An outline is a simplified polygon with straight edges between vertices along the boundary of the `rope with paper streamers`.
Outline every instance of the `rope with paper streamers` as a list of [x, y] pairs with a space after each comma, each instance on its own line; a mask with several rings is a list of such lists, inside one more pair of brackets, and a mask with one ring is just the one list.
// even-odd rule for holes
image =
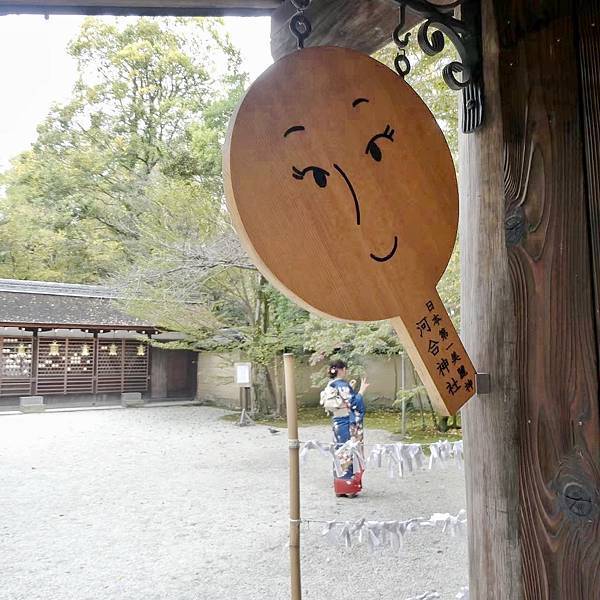
[[[434, 591], [430, 591], [407, 599], [405, 600], [436, 600], [441, 598], [440, 594]], [[456, 595], [455, 598], [457, 600], [469, 600], [469, 592], [468, 587], [464, 586]]]
[[465, 533], [467, 521], [466, 512], [463, 508], [455, 516], [448, 513], [433, 513], [429, 519], [421, 517], [413, 518], [402, 521], [394, 520], [376, 521], [363, 518], [353, 521], [349, 520], [343, 521], [332, 520], [328, 521], [311, 519], [301, 519], [300, 523], [310, 524], [314, 523], [323, 525], [321, 535], [326, 536], [329, 541], [342, 541], [346, 548], [351, 548], [354, 542], [361, 544], [366, 543], [371, 552], [378, 548], [391, 547], [394, 551], [399, 551], [403, 545], [404, 536], [409, 532], [425, 527], [431, 527], [441, 529], [442, 533], [448, 533], [452, 536]]
[[[340, 477], [343, 473], [341, 466], [341, 457], [351, 457], [355, 472], [363, 469], [365, 465], [379, 467], [386, 465], [389, 478], [404, 477], [405, 473], [411, 473], [419, 469], [423, 469], [427, 460], [421, 444], [405, 444], [400, 442], [387, 444], [366, 444], [372, 448], [365, 461], [363, 452], [364, 444], [350, 440], [340, 446], [334, 442], [323, 442], [315, 440], [302, 441], [302, 448], [300, 454], [300, 463], [305, 464], [307, 460], [309, 451], [316, 450], [323, 456], [330, 458], [333, 462], [336, 476]], [[464, 461], [463, 450], [463, 441], [450, 442], [446, 440], [442, 440], [429, 445], [430, 454], [428, 466], [431, 471], [436, 464], [444, 468], [449, 461], [453, 461], [461, 469]]]

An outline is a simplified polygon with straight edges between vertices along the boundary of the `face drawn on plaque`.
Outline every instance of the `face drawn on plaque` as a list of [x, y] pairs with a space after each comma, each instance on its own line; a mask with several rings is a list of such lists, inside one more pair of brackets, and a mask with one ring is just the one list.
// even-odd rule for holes
[[[393, 144], [394, 138], [394, 131], [388, 123], [382, 131], [373, 135], [365, 145], [364, 154], [370, 156], [373, 161], [381, 163], [383, 156], [381, 145], [384, 139]], [[303, 181], [307, 174], [311, 174], [315, 184], [320, 188], [326, 188], [330, 177], [331, 173], [324, 168], [314, 165], [310, 165], [301, 169], [292, 165], [292, 177], [298, 180]], [[353, 206], [348, 205], [348, 210], [354, 209], [356, 226], [361, 227], [361, 202], [356, 192], [351, 179], [342, 167], [335, 162], [331, 162], [331, 166], [339, 175], [348, 188], [348, 198], [352, 200]], [[390, 250], [384, 256], [370, 252], [369, 257], [376, 262], [385, 262], [393, 258], [398, 248], [398, 236], [394, 234]], [[303, 125], [294, 125], [286, 130], [283, 135], [284, 138], [293, 133], [307, 130]], [[361, 104], [370, 102], [368, 98], [361, 97], [352, 100], [352, 106], [356, 107]], [[366, 198], [367, 204], [372, 204]], [[343, 151], [337, 154], [343, 155]]]
[[436, 290], [455, 243], [458, 221], [458, 192], [453, 161], [442, 132], [422, 99], [393, 71], [370, 57], [343, 48], [323, 47], [303, 49], [281, 59], [260, 76], [250, 88], [232, 118], [224, 153], [224, 178], [228, 207], [237, 232], [257, 266], [277, 288], [306, 308], [334, 318], [352, 321], [371, 321], [390, 319], [439, 412], [452, 415], [474, 392], [474, 368]]
[[[339, 48], [309, 48], [285, 57], [270, 67], [250, 88], [233, 118], [225, 159], [231, 187], [229, 204], [247, 236], [253, 257], [298, 301], [322, 313], [347, 320], [375, 320], [398, 316], [398, 304], [410, 288], [434, 287], [447, 265], [456, 237], [458, 206], [455, 171], [447, 144], [430, 111], [411, 88], [386, 66], [357, 52]], [[349, 285], [354, 289], [339, 299]]]
[[[397, 301], [408, 285], [436, 284], [448, 263], [456, 237], [458, 206], [454, 165], [442, 133], [426, 105], [395, 72], [370, 57], [343, 48], [309, 48], [283, 58], [268, 69], [252, 84], [234, 117], [226, 157], [235, 203], [234, 207], [258, 259], [300, 301], [331, 316], [353, 320], [374, 320], [398, 316]], [[356, 291], [344, 302], [337, 302], [340, 277], [368, 280], [369, 291]], [[310, 272], [310, 283], [304, 280]]]

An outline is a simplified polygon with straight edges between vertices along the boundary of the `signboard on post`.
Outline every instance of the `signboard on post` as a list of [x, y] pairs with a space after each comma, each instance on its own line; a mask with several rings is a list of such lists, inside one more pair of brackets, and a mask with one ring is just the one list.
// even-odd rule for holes
[[236, 362], [234, 365], [234, 380], [240, 389], [240, 402], [241, 412], [239, 424], [241, 426], [254, 424], [254, 421], [250, 418], [248, 414], [250, 398], [250, 391], [252, 379], [252, 363], [248, 362]]
[[234, 365], [234, 375], [235, 383], [241, 387], [245, 387], [247, 388], [251, 387], [251, 366], [252, 366], [250, 362], [235, 362]]
[[419, 374], [438, 413], [453, 414], [475, 393], [476, 372], [435, 288], [455, 247], [458, 219], [458, 192], [454, 165], [445, 138], [429, 109], [407, 83], [389, 68], [370, 57], [345, 48], [312, 47], [287, 55], [265, 71], [252, 85], [233, 116], [224, 151], [225, 190], [229, 211], [242, 241], [258, 268], [272, 284], [299, 304], [322, 315], [348, 321], [369, 321], [390, 319]]

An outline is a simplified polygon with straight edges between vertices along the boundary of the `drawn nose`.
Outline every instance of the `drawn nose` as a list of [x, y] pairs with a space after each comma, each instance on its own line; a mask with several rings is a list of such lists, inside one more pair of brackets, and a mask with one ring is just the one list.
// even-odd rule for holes
[[360, 207], [358, 199], [352, 184], [350, 180], [346, 174], [340, 166], [334, 163], [333, 164], [334, 168], [338, 171], [344, 180], [350, 191], [354, 202], [356, 217], [356, 224], [360, 226]]

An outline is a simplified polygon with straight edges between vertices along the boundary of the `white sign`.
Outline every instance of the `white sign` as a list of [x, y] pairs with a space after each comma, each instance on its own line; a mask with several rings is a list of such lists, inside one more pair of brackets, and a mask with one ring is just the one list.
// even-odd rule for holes
[[250, 387], [251, 383], [251, 363], [246, 362], [244, 363], [234, 363], [235, 379], [235, 383], [241, 386], [246, 387]]

